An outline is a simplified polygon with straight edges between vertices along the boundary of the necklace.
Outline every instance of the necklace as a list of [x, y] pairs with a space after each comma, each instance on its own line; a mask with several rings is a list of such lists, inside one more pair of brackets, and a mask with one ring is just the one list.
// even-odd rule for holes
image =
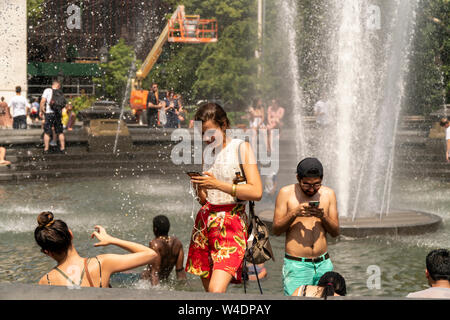
[[170, 236], [159, 236], [155, 239], [161, 239], [167, 242], [169, 242], [170, 238]]

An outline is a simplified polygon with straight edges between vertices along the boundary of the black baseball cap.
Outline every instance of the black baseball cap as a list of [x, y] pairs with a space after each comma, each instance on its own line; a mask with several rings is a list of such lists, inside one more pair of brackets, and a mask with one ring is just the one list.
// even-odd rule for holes
[[297, 174], [299, 179], [301, 179], [305, 177], [317, 177], [322, 179], [323, 177], [323, 167], [320, 161], [316, 158], [305, 158], [298, 164], [297, 169]]

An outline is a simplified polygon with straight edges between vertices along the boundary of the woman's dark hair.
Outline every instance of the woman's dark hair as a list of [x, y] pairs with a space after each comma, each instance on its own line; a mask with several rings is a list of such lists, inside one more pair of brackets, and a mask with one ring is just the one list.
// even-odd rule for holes
[[229, 129], [230, 127], [230, 122], [228, 118], [226, 113], [222, 107], [216, 103], [209, 102], [202, 105], [200, 107], [197, 111], [194, 117], [195, 121], [200, 121], [205, 122], [209, 120], [213, 121], [222, 128]]
[[345, 280], [339, 273], [335, 272], [326, 272], [320, 279], [317, 286], [324, 287], [324, 289], [321, 297], [325, 299], [326, 300], [328, 296], [333, 296], [335, 292], [336, 293], [342, 296], [346, 296], [346, 285]]
[[54, 215], [50, 212], [41, 212], [37, 218], [38, 226], [35, 230], [34, 234], [36, 242], [42, 249], [42, 251], [46, 250], [53, 253], [60, 255], [65, 255], [72, 243], [72, 237], [70, 233], [69, 229], [67, 225], [64, 221], [60, 220], [54, 220]]

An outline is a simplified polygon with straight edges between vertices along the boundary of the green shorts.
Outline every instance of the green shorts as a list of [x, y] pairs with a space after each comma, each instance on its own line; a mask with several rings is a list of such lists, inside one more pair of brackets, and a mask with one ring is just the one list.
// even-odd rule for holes
[[[333, 270], [333, 264], [329, 258], [320, 262], [308, 262], [292, 260], [285, 257], [282, 271], [283, 277], [283, 281], [284, 295], [292, 295], [297, 288], [302, 285], [316, 285], [321, 277], [325, 273]], [[324, 257], [326, 253], [322, 255], [319, 257]]]

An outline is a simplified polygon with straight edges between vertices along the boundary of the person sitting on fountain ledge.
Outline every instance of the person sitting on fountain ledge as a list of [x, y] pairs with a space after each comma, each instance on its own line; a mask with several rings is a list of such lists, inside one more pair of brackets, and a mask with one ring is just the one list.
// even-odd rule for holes
[[158, 285], [160, 280], [167, 280], [174, 266], [176, 269], [177, 280], [186, 280], [186, 274], [183, 265], [184, 255], [182, 242], [177, 238], [168, 236], [170, 225], [169, 219], [163, 215], [159, 215], [153, 218], [153, 231], [156, 238], [150, 242], [149, 247], [156, 251], [158, 255], [152, 264], [148, 264], [148, 269], [142, 273], [142, 278], [150, 281], [152, 285]]
[[301, 285], [317, 285], [319, 280], [325, 273], [334, 270], [327, 251], [327, 245], [326, 232], [333, 237], [339, 236], [339, 223], [336, 196], [332, 189], [322, 185], [323, 173], [323, 166], [317, 158], [306, 158], [297, 165], [297, 184], [285, 186], [279, 192], [276, 200], [272, 230], [276, 237], [286, 232], [284, 265], [282, 269], [284, 294], [291, 295]]
[[104, 288], [109, 287], [110, 276], [114, 273], [131, 269], [151, 263], [156, 259], [157, 253], [152, 249], [140, 244], [123, 240], [110, 236], [102, 226], [95, 226], [95, 231], [92, 233], [91, 238], [95, 237], [100, 241], [93, 246], [97, 247], [102, 246], [115, 245], [131, 252], [130, 254], [104, 254], [91, 258], [83, 258], [79, 256], [72, 242], [73, 238], [73, 234], [64, 221], [60, 220], [55, 220], [52, 212], [43, 212], [37, 217], [38, 225], [35, 230], [34, 234], [36, 242], [40, 246], [43, 253], [56, 260], [57, 266], [40, 279], [39, 285], [50, 285], [76, 287], [97, 287]]
[[407, 298], [427, 298], [450, 299], [450, 254], [449, 250], [443, 249], [437, 249], [439, 250], [434, 250], [429, 253], [426, 258], [426, 267], [425, 274], [429, 284], [431, 287], [425, 290], [424, 290], [407, 294]]

